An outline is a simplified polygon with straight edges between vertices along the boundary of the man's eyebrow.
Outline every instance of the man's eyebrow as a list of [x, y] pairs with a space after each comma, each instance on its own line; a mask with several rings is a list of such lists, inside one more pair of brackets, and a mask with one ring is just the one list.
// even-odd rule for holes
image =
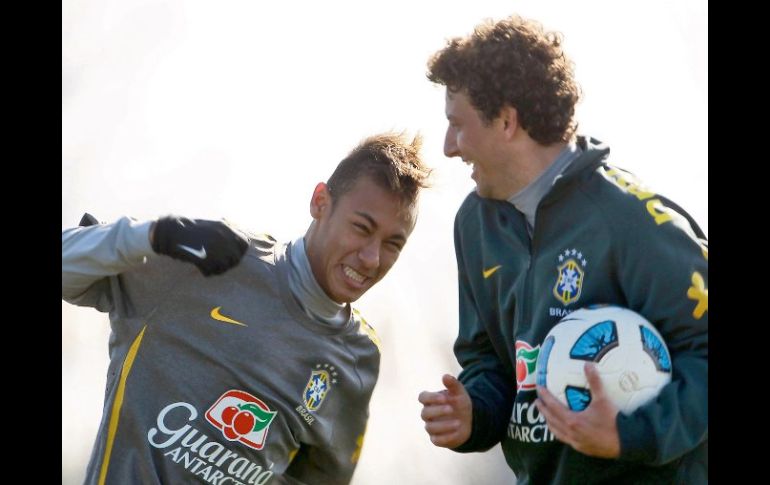
[[368, 213], [361, 211], [355, 211], [355, 213], [364, 218], [375, 228], [379, 227], [378, 226], [378, 225], [372, 216], [371, 217]]

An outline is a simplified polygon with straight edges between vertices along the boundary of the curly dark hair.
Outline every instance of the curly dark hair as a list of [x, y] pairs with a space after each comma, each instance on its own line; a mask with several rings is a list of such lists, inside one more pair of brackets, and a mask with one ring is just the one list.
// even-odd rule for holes
[[472, 104], [481, 112], [483, 120], [488, 123], [498, 116], [505, 105], [512, 106], [517, 110], [519, 122], [532, 139], [543, 145], [569, 141], [577, 130], [577, 124], [573, 119], [576, 104], [580, 96], [580, 88], [574, 79], [573, 65], [563, 52], [561, 34], [557, 32], [544, 32], [542, 24], [515, 15], [496, 22], [488, 19], [476, 26], [471, 36], [451, 38], [445, 47], [433, 55], [428, 63], [428, 80], [446, 86], [451, 92], [466, 91]]
[[410, 141], [404, 133], [389, 132], [371, 136], [361, 141], [339, 164], [328, 180], [327, 185], [334, 201], [350, 190], [358, 179], [364, 176], [370, 177], [376, 184], [392, 193], [400, 196], [406, 205], [413, 205], [417, 201], [419, 189], [429, 187], [428, 179], [432, 170], [424, 164], [420, 152], [422, 137], [418, 134]]

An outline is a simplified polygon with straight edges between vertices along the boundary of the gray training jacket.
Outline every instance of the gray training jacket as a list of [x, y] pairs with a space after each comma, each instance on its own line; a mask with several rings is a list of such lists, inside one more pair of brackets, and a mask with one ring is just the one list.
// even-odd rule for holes
[[67, 229], [62, 232], [62, 299], [77, 305], [93, 307], [110, 315], [109, 365], [103, 415], [87, 472], [86, 484], [184, 484], [188, 483], [233, 484], [349, 484], [362, 447], [369, 402], [379, 371], [378, 340], [372, 328], [354, 310], [348, 324], [337, 329], [308, 318], [288, 289], [290, 244], [280, 244], [267, 235], [250, 237], [250, 247], [241, 262], [223, 275], [204, 278], [194, 265], [154, 254], [148, 240], [149, 223], [124, 217], [112, 224]]

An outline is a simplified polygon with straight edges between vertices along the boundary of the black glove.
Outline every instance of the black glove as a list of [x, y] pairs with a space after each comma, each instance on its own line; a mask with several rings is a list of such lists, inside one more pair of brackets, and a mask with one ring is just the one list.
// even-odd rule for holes
[[171, 215], [158, 219], [154, 224], [152, 247], [156, 253], [169, 256], [175, 259], [195, 264], [204, 276], [220, 274], [237, 265], [247, 250], [249, 243], [246, 237], [228, 226], [225, 222], [218, 221], [191, 219]]

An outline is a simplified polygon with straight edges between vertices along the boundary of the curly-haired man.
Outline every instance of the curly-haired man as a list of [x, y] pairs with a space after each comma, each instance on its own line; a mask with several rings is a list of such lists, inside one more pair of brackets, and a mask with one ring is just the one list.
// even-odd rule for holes
[[[593, 138], [577, 135], [574, 114], [580, 91], [558, 33], [546, 32], [538, 23], [515, 16], [496, 22], [483, 22], [467, 37], [453, 39], [429, 60], [428, 79], [446, 87], [446, 115], [449, 123], [443, 148], [447, 157], [459, 157], [472, 166], [476, 190], [468, 195], [455, 217], [455, 243], [459, 282], [460, 326], [454, 350], [462, 369], [458, 377], [443, 375], [444, 390], [419, 394], [426, 429], [433, 444], [460, 452], [483, 451], [500, 442], [507, 461], [521, 483], [705, 483], [707, 479], [708, 407], [708, 254], [706, 237], [686, 212], [666, 198], [647, 189], [629, 173], [609, 164], [609, 146]], [[643, 314], [662, 334], [672, 355], [673, 377], [656, 398], [625, 415], [607, 398], [596, 370], [590, 363], [585, 370], [592, 396], [589, 406], [578, 413], [563, 405], [537, 383], [531, 366], [547, 333], [566, 313], [590, 304], [616, 304]]]

